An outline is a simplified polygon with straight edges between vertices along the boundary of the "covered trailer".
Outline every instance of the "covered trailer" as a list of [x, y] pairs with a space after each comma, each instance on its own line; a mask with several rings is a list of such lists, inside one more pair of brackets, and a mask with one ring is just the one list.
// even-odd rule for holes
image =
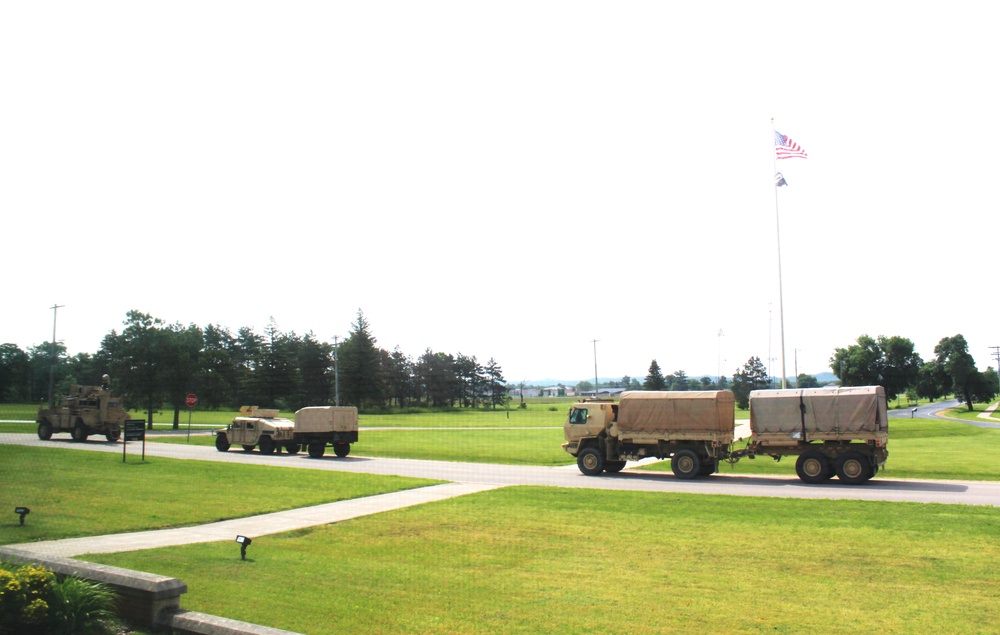
[[750, 457], [761, 454], [779, 459], [783, 456], [797, 455], [796, 471], [802, 480], [812, 483], [822, 482], [836, 474], [841, 481], [853, 484], [864, 482], [874, 476], [887, 459], [888, 429], [887, 405], [884, 389], [880, 386], [766, 390], [752, 391], [750, 397], [750, 423], [752, 436], [745, 452]]
[[307, 448], [310, 457], [315, 458], [322, 457], [328, 444], [332, 446], [337, 457], [347, 457], [350, 451], [350, 444], [358, 441], [358, 415], [357, 408], [350, 406], [313, 406], [300, 409], [295, 414], [294, 437], [296, 442]]

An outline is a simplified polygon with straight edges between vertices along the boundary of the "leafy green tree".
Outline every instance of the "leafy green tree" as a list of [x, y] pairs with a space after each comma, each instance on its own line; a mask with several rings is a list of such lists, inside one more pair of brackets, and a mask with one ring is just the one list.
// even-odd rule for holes
[[803, 373], [796, 378], [796, 388], [814, 388], [819, 386], [819, 383], [817, 377]]
[[352, 325], [352, 329], [347, 338], [339, 347], [340, 382], [344, 403], [355, 405], [360, 410], [379, 407], [383, 403], [384, 392], [380, 353], [376, 347], [376, 341], [370, 330], [370, 326], [362, 311], [359, 309], [356, 320]]
[[203, 344], [196, 383], [200, 406], [208, 408], [245, 405], [234, 403], [239, 373], [234, 352], [237, 340], [225, 327], [210, 324], [203, 329]]
[[737, 407], [746, 410], [749, 406], [750, 393], [754, 390], [765, 389], [769, 387], [771, 382], [766, 368], [758, 357], [754, 356], [747, 361], [742, 368], [734, 374], [732, 380], [733, 384], [732, 389]]
[[892, 400], [900, 394], [905, 393], [907, 388], [916, 384], [920, 367], [923, 362], [919, 354], [915, 352], [913, 342], [906, 338], [898, 336], [886, 337], [880, 336], [877, 341], [878, 346], [882, 353], [880, 373], [881, 377], [881, 384], [884, 388], [888, 400]]
[[102, 347], [111, 362], [111, 376], [116, 391], [128, 406], [138, 408], [146, 413], [148, 428], [152, 429], [153, 414], [160, 408], [166, 396], [166, 392], [163, 377], [169, 344], [163, 321], [136, 310], [129, 310], [120, 335], [113, 331], [103, 338]]
[[643, 390], [654, 391], [665, 390], [666, 386], [666, 381], [656, 359], [653, 359], [650, 365], [644, 382], [643, 383]]
[[686, 391], [690, 390], [690, 381], [686, 374], [686, 372], [682, 370], [673, 372], [669, 379], [670, 390], [677, 391]]
[[582, 380], [575, 385], [575, 388], [578, 394], [580, 394], [596, 390], [593, 384], [587, 380]]
[[451, 406], [455, 403], [460, 391], [458, 378], [455, 368], [455, 359], [452, 355], [444, 353], [436, 353], [428, 348], [419, 359], [416, 365], [416, 380], [425, 401], [432, 407], [442, 407]]
[[0, 344], [0, 402], [30, 401], [31, 368], [28, 354], [13, 343]]
[[509, 398], [504, 379], [502, 369], [495, 359], [490, 358], [484, 368], [484, 373], [487, 383], [487, 392], [489, 403], [493, 409], [500, 405], [504, 405]]
[[301, 381], [301, 401], [291, 404], [296, 410], [301, 407], [311, 405], [319, 405], [332, 403], [332, 388], [334, 383], [333, 352], [333, 346], [328, 343], [318, 341], [311, 331], [298, 342], [297, 359], [297, 364]]
[[410, 400], [415, 398], [413, 375], [414, 375], [414, 365], [412, 359], [404, 354], [397, 346], [392, 353], [383, 355], [383, 375], [386, 382], [387, 394], [390, 400], [395, 400], [396, 405], [401, 408], [406, 406]]
[[173, 409], [173, 429], [179, 429], [180, 413], [185, 406], [185, 396], [196, 389], [195, 383], [200, 367], [200, 356], [204, 341], [202, 330], [193, 324], [186, 327], [176, 323], [163, 330], [164, 348], [161, 352], [161, 380], [165, 391], [166, 401]]
[[918, 397], [928, 399], [932, 402], [946, 395], [947, 391], [945, 387], [948, 383], [948, 377], [942, 365], [935, 359], [923, 363], [918, 372], [916, 384], [916, 393]]
[[881, 384], [882, 352], [876, 340], [866, 335], [861, 335], [855, 343], [846, 348], [837, 348], [830, 360], [831, 366], [840, 379], [843, 386], [864, 386]]
[[939, 364], [943, 369], [950, 385], [946, 386], [946, 392], [952, 392], [957, 395], [961, 395], [966, 403], [969, 411], [973, 411], [973, 395], [981, 378], [972, 356], [968, 351], [968, 346], [964, 337], [960, 334], [955, 336], [942, 338], [934, 350]]

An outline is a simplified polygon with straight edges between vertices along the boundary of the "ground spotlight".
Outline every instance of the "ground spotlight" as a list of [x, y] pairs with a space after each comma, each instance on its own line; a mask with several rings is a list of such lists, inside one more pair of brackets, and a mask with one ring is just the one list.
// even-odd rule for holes
[[30, 509], [27, 507], [16, 507], [14, 512], [20, 516], [20, 525], [23, 526], [25, 521], [25, 517], [30, 513]]
[[236, 538], [236, 542], [240, 544], [241, 552], [241, 560], [245, 560], [246, 552], [246, 548], [252, 543], [252, 539], [246, 536], [238, 535]]

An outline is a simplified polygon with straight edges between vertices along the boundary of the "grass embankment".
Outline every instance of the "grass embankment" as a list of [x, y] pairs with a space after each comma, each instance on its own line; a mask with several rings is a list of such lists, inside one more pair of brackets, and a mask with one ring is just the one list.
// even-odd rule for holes
[[144, 462], [130, 454], [123, 463], [121, 455], [54, 448], [32, 448], [0, 445], [0, 509], [11, 510], [17, 505], [31, 508], [24, 527], [19, 525], [17, 516], [8, 512], [14, 522], [0, 522], [0, 544], [193, 525], [419, 487], [436, 481], [398, 477], [206, 462], [154, 458]]
[[1000, 621], [998, 602], [1000, 509], [917, 504], [771, 499], [518, 487], [479, 494], [304, 531], [257, 538], [243, 562], [229, 542], [92, 557], [93, 561], [179, 577], [188, 584], [187, 608], [309, 634], [337, 632], [392, 633], [799, 633], [910, 633], [938, 631], [943, 623], [952, 634], [993, 632]]

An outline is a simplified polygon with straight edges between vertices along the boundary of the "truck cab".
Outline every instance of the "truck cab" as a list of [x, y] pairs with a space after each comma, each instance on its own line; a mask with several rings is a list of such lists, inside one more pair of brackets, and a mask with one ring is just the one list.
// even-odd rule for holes
[[300, 448], [293, 438], [294, 424], [291, 420], [278, 416], [279, 411], [272, 409], [262, 409], [255, 406], [242, 406], [240, 412], [242, 416], [237, 417], [223, 430], [216, 431], [216, 448], [220, 451], [227, 451], [231, 445], [241, 445], [244, 451], [250, 452], [257, 446], [262, 454], [272, 454], [284, 447], [289, 454], [296, 454]]
[[575, 403], [570, 407], [567, 418], [564, 424], [564, 434], [567, 442], [562, 445], [563, 449], [573, 456], [577, 456], [582, 440], [598, 438], [602, 436], [606, 436], [617, 419], [618, 405], [612, 400], [591, 400]]

